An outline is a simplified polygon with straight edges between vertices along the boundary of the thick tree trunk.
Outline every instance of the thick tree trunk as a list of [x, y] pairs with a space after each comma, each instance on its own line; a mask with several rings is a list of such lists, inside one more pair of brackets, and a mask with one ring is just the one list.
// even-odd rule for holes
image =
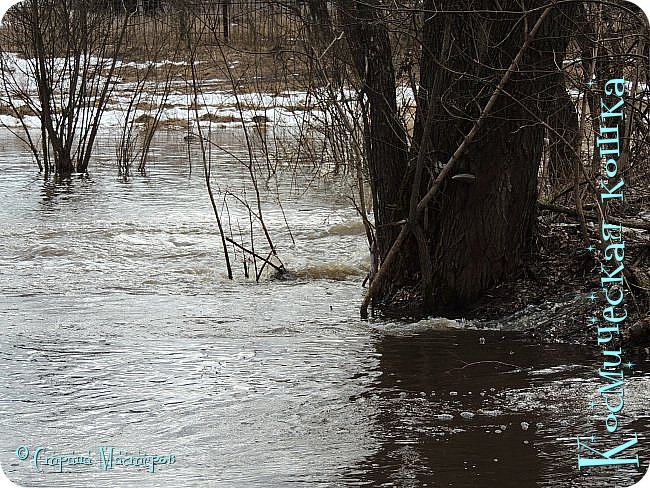
[[363, 1], [341, 0], [340, 4], [345, 20], [343, 25], [355, 67], [361, 82], [361, 91], [368, 103], [368, 126], [366, 130], [368, 167], [373, 198], [376, 229], [376, 251], [380, 261], [384, 258], [399, 231], [399, 227], [393, 224], [404, 217], [404, 208], [398, 203], [400, 186], [406, 171], [407, 161], [407, 142], [406, 133], [397, 116], [396, 89], [391, 47], [387, 29], [381, 18], [380, 7], [376, 0]]
[[[545, 21], [515, 74], [507, 84], [485, 124], [456, 167], [455, 173], [473, 176], [447, 180], [438, 199], [434, 202], [423, 224], [430, 239], [430, 256], [434, 278], [432, 286], [424, 300], [425, 312], [459, 313], [479, 297], [486, 289], [520, 271], [529, 250], [536, 219], [537, 175], [542, 154], [544, 131], [543, 122], [558, 91], [559, 76], [557, 66], [561, 66], [568, 41], [568, 31], [562, 23], [563, 13], [553, 12]], [[433, 107], [435, 116], [430, 144], [433, 149], [429, 162], [430, 171], [435, 174], [435, 161], [447, 161], [460, 144], [492, 92], [492, 88], [524, 42], [526, 33], [517, 26], [523, 15], [496, 12], [492, 14], [445, 14], [426, 22], [424, 36], [422, 94]], [[539, 10], [518, 25], [532, 26], [540, 14]], [[513, 11], [521, 8], [517, 2], [506, 2], [502, 9]], [[475, 2], [457, 1], [458, 10], [468, 10]], [[450, 31], [454, 41], [449, 43], [439, 34]], [[439, 59], [440, 48], [444, 48], [444, 58]], [[465, 73], [461, 79], [457, 73]]]
[[[383, 258], [394, 241], [398, 226], [381, 227], [405, 218], [410, 231], [382, 286], [373, 297], [375, 306], [390, 315], [460, 314], [488, 288], [520, 271], [529, 250], [536, 219], [537, 176], [542, 154], [545, 121], [557, 91], [558, 73], [568, 41], [568, 28], [564, 25], [566, 13], [553, 10], [544, 21], [478, 131], [456, 164], [451, 176], [444, 181], [438, 195], [427, 205], [423, 214], [414, 212], [413, 208], [427, 192], [445, 164], [461, 145], [479, 117], [503, 75], [508, 70], [542, 11], [524, 14], [520, 2], [482, 2], [480, 14], [474, 12], [476, 2], [461, 0], [445, 3], [444, 8], [457, 13], [440, 12], [433, 0], [425, 0], [420, 87], [413, 145], [408, 159], [404, 158], [404, 143], [387, 118], [386, 100], [395, 100], [387, 78], [368, 86], [371, 130], [384, 121], [382, 136], [390, 136], [387, 145], [369, 153], [369, 166], [376, 203], [377, 245]], [[372, 73], [374, 59], [389, 67], [390, 51], [377, 33], [358, 28], [350, 47], [366, 47], [366, 69]], [[384, 90], [372, 97], [369, 88]], [[358, 67], [363, 65], [357, 52], [355, 60]]]

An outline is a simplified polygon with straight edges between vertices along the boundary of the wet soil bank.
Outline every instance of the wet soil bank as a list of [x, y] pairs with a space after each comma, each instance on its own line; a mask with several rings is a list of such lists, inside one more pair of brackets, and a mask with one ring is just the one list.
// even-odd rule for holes
[[[532, 342], [566, 342], [580, 344], [593, 344], [595, 335], [593, 326], [588, 320], [593, 316], [598, 316], [602, 310], [602, 293], [600, 284], [602, 253], [597, 240], [598, 232], [595, 223], [588, 223], [591, 241], [584, 240], [577, 218], [545, 210], [540, 212], [535, 240], [536, 250], [531, 256], [519, 275], [509, 282], [493, 287], [467, 312], [463, 315], [465, 319], [477, 320], [487, 325], [499, 325], [505, 329], [527, 331], [526, 335]], [[620, 325], [624, 340], [631, 345], [650, 345], [650, 290], [647, 285], [650, 275], [650, 232], [624, 227], [625, 245], [625, 303], [629, 317]], [[627, 208], [626, 213], [635, 217], [640, 215], [647, 203], [637, 208]], [[597, 298], [589, 298], [593, 292]], [[587, 249], [592, 244], [595, 250]]]

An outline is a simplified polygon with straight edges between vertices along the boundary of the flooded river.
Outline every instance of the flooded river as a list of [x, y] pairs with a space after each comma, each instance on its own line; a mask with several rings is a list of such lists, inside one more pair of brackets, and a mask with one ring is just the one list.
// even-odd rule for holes
[[[313, 178], [310, 165], [277, 179], [283, 207], [277, 205], [274, 191], [261, 191], [267, 222], [282, 261], [298, 278], [288, 280], [244, 279], [240, 256], [235, 256], [235, 280], [227, 280], [217, 229], [198, 160], [190, 175], [186, 144], [179, 133], [160, 134], [155, 141], [147, 176], [117, 177], [111, 135], [103, 135], [101, 157], [91, 165], [90, 176], [57, 183], [42, 181], [29, 154], [10, 133], [0, 133], [0, 274], [2, 285], [0, 344], [0, 462], [7, 476], [25, 486], [89, 487], [144, 486], [272, 487], [277, 486], [586, 487], [629, 486], [647, 470], [650, 378], [645, 357], [626, 358], [638, 364], [626, 373], [625, 404], [615, 446], [637, 431], [642, 466], [578, 470], [576, 436], [597, 436], [593, 445], [602, 450], [614, 447], [604, 427], [603, 401], [596, 397], [598, 352], [588, 347], [528, 344], [524, 334], [471, 327], [435, 318], [417, 323], [361, 322], [358, 313], [368, 261], [364, 236], [347, 199], [342, 178]], [[231, 156], [214, 155], [215, 190], [239, 192], [248, 184], [247, 171], [231, 154], [246, 154], [239, 131], [230, 128], [218, 137]], [[98, 449], [110, 447], [127, 455], [174, 455], [174, 464], [157, 465], [153, 473], [141, 466], [116, 465], [104, 470]], [[73, 454], [88, 454], [92, 464], [49, 466], [42, 460], [54, 454]], [[232, 206], [224, 225], [236, 235], [250, 222], [242, 206]], [[41, 464], [35, 468], [32, 456], [41, 446]], [[21, 445], [30, 451], [23, 461], [16, 451]], [[593, 411], [587, 407], [590, 399], [601, 400]], [[261, 233], [255, 242], [264, 249]]]

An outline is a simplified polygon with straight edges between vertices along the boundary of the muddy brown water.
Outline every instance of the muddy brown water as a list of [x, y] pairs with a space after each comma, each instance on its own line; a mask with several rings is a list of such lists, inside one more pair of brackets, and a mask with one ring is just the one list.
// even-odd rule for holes
[[[603, 425], [603, 404], [591, 411], [586, 404], [596, 396], [598, 356], [593, 348], [563, 345], [530, 345], [518, 331], [463, 329], [462, 324], [434, 319], [413, 323], [359, 321], [358, 312], [367, 259], [363, 234], [344, 196], [344, 181], [313, 179], [311, 165], [278, 180], [284, 216], [272, 192], [262, 194], [270, 229], [286, 266], [299, 276], [291, 280], [246, 280], [236, 265], [234, 282], [226, 279], [214, 219], [197, 162], [190, 176], [182, 133], [161, 134], [155, 141], [148, 174], [123, 181], [116, 174], [111, 136], [103, 134], [100, 157], [91, 165], [91, 176], [54, 184], [38, 177], [28, 152], [9, 133], [0, 133], [0, 272], [2, 287], [0, 342], [0, 464], [9, 477], [25, 486], [203, 486], [248, 487], [291, 486], [574, 487], [629, 486], [647, 470], [649, 370], [645, 357], [628, 358], [638, 364], [626, 373], [626, 395], [617, 441], [637, 431], [642, 467], [577, 469], [576, 435], [596, 435], [595, 446], [612, 448]], [[174, 454], [175, 462], [149, 472], [140, 465], [102, 469], [98, 448], [112, 447], [126, 455]], [[231, 157], [214, 155], [218, 189], [242, 190], [248, 184], [245, 169]], [[41, 462], [39, 473], [32, 462], [36, 448], [44, 447], [40, 457], [90, 452], [91, 465], [63, 466], [62, 474]], [[245, 155], [239, 131], [223, 130], [221, 143], [235, 154]], [[247, 213], [233, 205], [229, 225], [248, 221]], [[29, 449], [27, 460], [19, 460], [15, 450], [22, 445]], [[283, 223], [286, 215], [295, 243]]]

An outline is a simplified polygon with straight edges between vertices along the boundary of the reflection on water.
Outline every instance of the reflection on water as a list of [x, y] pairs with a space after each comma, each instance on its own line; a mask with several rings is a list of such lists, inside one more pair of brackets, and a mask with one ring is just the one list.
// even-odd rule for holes
[[[433, 331], [403, 336], [383, 335], [374, 346], [380, 355], [378, 381], [363, 394], [369, 404], [377, 407], [375, 436], [380, 440], [380, 447], [360, 463], [356, 472], [370, 478], [372, 485], [411, 486], [610, 486], [613, 479], [635, 478], [636, 470], [604, 469], [581, 479], [575, 467], [576, 451], [575, 435], [594, 432], [601, 416], [586, 414], [585, 403], [596, 386], [588, 377], [592, 374], [593, 350], [565, 346], [541, 347], [524, 344], [517, 335], [490, 331]], [[625, 431], [647, 432], [647, 386], [644, 380], [630, 380]], [[646, 458], [645, 446], [639, 456]]]
[[[412, 324], [359, 322], [358, 307], [367, 261], [363, 232], [343, 196], [344, 181], [316, 184], [309, 171], [277, 179], [284, 206], [280, 210], [272, 193], [263, 194], [264, 210], [281, 258], [298, 277], [288, 281], [246, 281], [240, 268], [233, 283], [225, 279], [214, 219], [200, 174], [189, 175], [182, 135], [170, 134], [159, 137], [147, 176], [120, 181], [110, 160], [114, 151], [105, 137], [106, 156], [94, 165], [91, 177], [76, 177], [54, 184], [37, 179], [28, 153], [6, 134], [0, 155], [1, 238], [0, 275], [3, 286], [0, 398], [1, 464], [11, 478], [31, 486], [288, 486], [297, 484], [390, 486], [531, 487], [630, 485], [647, 467], [648, 397], [647, 367], [639, 357], [634, 372], [628, 374], [623, 432], [640, 432], [642, 471], [624, 469], [577, 472], [575, 435], [602, 434], [601, 413], [585, 406], [596, 390], [596, 352], [588, 348], [531, 345], [514, 332], [459, 330], [460, 324], [439, 319]], [[64, 453], [92, 451], [94, 466], [68, 466], [63, 473], [37, 472], [13, 453], [20, 444]], [[149, 473], [131, 466], [102, 471], [97, 465], [101, 445], [133, 452], [175, 453], [176, 463]], [[223, 157], [214, 166], [218, 187], [242, 192], [247, 184], [246, 169], [234, 160]], [[243, 154], [235, 132], [223, 132], [221, 144]], [[249, 221], [247, 211], [230, 207], [230, 226]]]

